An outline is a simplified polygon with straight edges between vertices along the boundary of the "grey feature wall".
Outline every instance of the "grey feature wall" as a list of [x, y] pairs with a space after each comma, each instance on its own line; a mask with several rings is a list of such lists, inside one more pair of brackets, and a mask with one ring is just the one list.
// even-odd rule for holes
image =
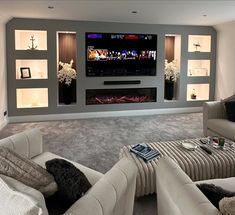
[[[214, 100], [216, 61], [216, 32], [213, 27], [207, 26], [189, 26], [167, 25], [143, 24], [98, 22], [58, 20], [28, 19], [14, 18], [6, 24], [7, 46], [7, 68], [8, 96], [8, 108], [9, 116], [35, 115], [46, 114], [75, 113], [107, 111], [132, 110], [167, 108], [194, 107], [202, 106], [203, 101], [186, 101], [187, 84], [194, 83], [210, 83], [210, 89], [209, 100]], [[156, 34], [158, 38], [157, 41], [157, 76], [152, 76], [114, 77], [86, 77], [85, 64], [86, 53], [85, 40], [85, 32], [122, 33], [151, 34]], [[76, 32], [77, 42], [77, 57], [76, 61], [78, 74], [77, 79], [77, 100], [76, 104], [70, 105], [58, 105], [58, 91], [57, 68], [57, 43], [56, 39], [57, 31], [68, 31]], [[94, 105], [86, 105], [85, 96], [86, 89], [132, 88], [147, 88], [150, 87], [157, 87], [157, 102], [143, 103], [116, 104]], [[178, 99], [170, 101], [164, 101], [164, 85], [165, 35], [170, 34], [181, 35], [181, 66], [179, 82]], [[47, 51], [42, 51], [31, 54], [27, 51], [21, 51], [15, 50], [15, 30], [47, 30]], [[16, 59], [31, 59], [48, 59], [48, 79], [28, 80], [16, 80], [16, 73], [15, 69]], [[16, 88], [29, 88], [44, 87], [48, 88], [49, 106], [45, 108], [16, 108]], [[202, 57], [211, 61], [210, 76], [206, 77], [196, 77], [192, 78], [187, 76], [187, 59], [202, 59]], [[205, 53], [199, 52], [188, 52], [188, 35], [211, 35], [211, 52]], [[137, 85], [103, 85], [103, 81], [109, 81], [112, 80], [141, 80], [141, 84]]]

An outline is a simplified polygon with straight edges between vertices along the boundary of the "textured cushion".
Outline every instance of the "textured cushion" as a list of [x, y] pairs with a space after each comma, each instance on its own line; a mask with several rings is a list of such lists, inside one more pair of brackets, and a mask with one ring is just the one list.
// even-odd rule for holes
[[213, 205], [219, 209], [219, 204], [220, 200], [224, 198], [225, 197], [231, 197], [235, 196], [235, 192], [231, 192], [213, 184], [197, 184], [197, 186], [210, 201]]
[[91, 185], [84, 174], [71, 163], [65, 160], [61, 159], [54, 159], [46, 162], [46, 167], [49, 172], [53, 175], [58, 186], [58, 190], [57, 194], [62, 201], [65, 206], [69, 207], [82, 196], [86, 193], [88, 189], [90, 189]]
[[[44, 210], [40, 206], [35, 199], [30, 196], [20, 192], [12, 188], [1, 178], [0, 179], [0, 213], [6, 215], [44, 215], [48, 214], [46, 210], [42, 211]], [[44, 208], [45, 210], [45, 205]]]
[[219, 202], [219, 206], [220, 212], [224, 215], [234, 215], [235, 213], [235, 197], [231, 197], [229, 198], [224, 198]]
[[47, 171], [37, 164], [27, 158], [20, 155], [19, 155], [10, 149], [4, 147], [0, 147], [0, 173], [4, 175], [9, 176], [29, 186], [38, 190], [44, 194], [46, 196], [53, 194], [57, 189], [57, 186], [52, 175], [47, 172]]
[[228, 118], [228, 120], [233, 121], [231, 122], [235, 122], [235, 101], [227, 101], [229, 102], [225, 102], [226, 113]]

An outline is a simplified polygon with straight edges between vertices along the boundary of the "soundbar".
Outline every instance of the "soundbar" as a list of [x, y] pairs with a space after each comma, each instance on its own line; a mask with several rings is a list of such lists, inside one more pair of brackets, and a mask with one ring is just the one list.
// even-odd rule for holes
[[142, 82], [139, 80], [129, 80], [125, 81], [104, 81], [104, 85], [119, 85], [134, 84], [139, 84]]

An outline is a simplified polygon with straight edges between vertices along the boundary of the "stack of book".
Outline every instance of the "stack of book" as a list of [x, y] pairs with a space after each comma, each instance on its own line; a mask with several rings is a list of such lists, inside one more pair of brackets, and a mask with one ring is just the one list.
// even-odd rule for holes
[[138, 144], [131, 147], [130, 151], [132, 152], [141, 158], [146, 162], [147, 162], [161, 155], [160, 154], [157, 150], [155, 150], [153, 149], [146, 145], [147, 144], [141, 143], [143, 144]]

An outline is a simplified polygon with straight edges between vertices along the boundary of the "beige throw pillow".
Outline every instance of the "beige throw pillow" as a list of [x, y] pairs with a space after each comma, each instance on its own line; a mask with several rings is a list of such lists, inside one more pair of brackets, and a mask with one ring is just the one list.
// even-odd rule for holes
[[55, 181], [54, 182], [54, 177], [50, 174], [43, 168], [31, 160], [18, 154], [10, 149], [9, 149], [5, 147], [0, 147], [0, 174], [2, 174], [13, 178], [29, 186], [38, 190], [44, 194], [46, 196], [48, 196], [54, 194], [57, 190], [57, 185]]
[[0, 213], [6, 215], [47, 215], [48, 213], [41, 208], [34, 199], [27, 195], [17, 191], [13, 189], [1, 178], [0, 179]]
[[220, 199], [219, 206], [220, 212], [224, 215], [235, 215], [235, 196], [233, 197], [228, 198], [226, 197], [221, 200]]
[[47, 211], [45, 200], [43, 194], [39, 191], [24, 184], [19, 181], [16, 180], [10, 177], [0, 174], [0, 178], [13, 190], [21, 193], [28, 196], [34, 200], [36, 202], [37, 206], [41, 208], [43, 212], [43, 215], [48, 215], [48, 209]]

